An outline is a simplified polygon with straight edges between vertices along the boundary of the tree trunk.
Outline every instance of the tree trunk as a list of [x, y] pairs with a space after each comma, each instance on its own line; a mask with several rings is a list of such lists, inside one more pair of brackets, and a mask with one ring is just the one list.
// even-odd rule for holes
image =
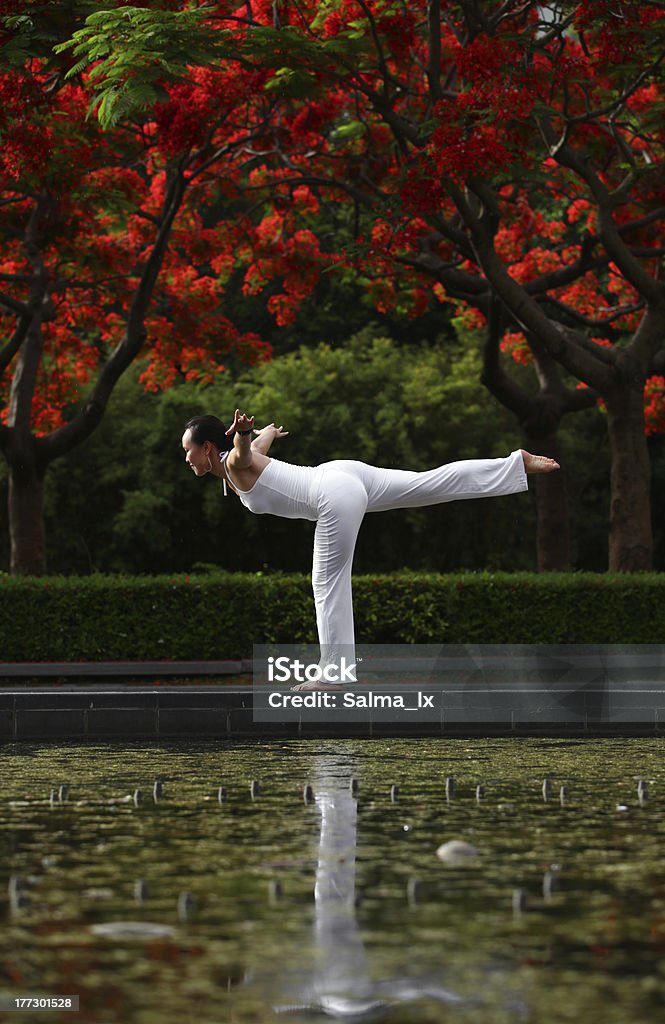
[[46, 571], [46, 556], [45, 533], [43, 510], [43, 475], [34, 467], [28, 468], [24, 465], [19, 468], [10, 465], [8, 506], [11, 549], [11, 575], [44, 575]]
[[[492, 294], [488, 309], [488, 322], [484, 349], [481, 381], [496, 398], [518, 418], [528, 451], [552, 457], [561, 465], [558, 437], [559, 424], [565, 414], [588, 407], [593, 398], [565, 387], [557, 363], [535, 335], [526, 333], [533, 357], [533, 363], [539, 384], [539, 392], [534, 395], [527, 392], [503, 369], [500, 358], [500, 343], [509, 316], [496, 294]], [[570, 533], [565, 468], [557, 472], [535, 476], [537, 512], [537, 571], [564, 571], [570, 568]]]
[[609, 571], [629, 572], [652, 569], [653, 545], [650, 502], [650, 466], [644, 428], [643, 392], [635, 388], [627, 388], [619, 393], [606, 398], [609, 437], [612, 455], [609, 546]]
[[[553, 473], [534, 476], [536, 492], [537, 514], [537, 567], [539, 572], [550, 571], [564, 571], [571, 568], [569, 514], [565, 466], [560, 470]], [[545, 455], [561, 463], [557, 433], [546, 434], [528, 434], [525, 438], [527, 449], [533, 453]]]

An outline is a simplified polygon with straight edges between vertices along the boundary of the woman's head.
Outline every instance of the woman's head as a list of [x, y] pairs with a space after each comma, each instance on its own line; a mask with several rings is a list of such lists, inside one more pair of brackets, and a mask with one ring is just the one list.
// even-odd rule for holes
[[227, 426], [214, 415], [201, 415], [191, 419], [186, 423], [182, 439], [182, 446], [186, 453], [186, 462], [198, 476], [204, 475], [212, 470], [213, 460], [218, 463], [220, 453], [231, 450], [233, 446], [233, 437], [226, 434]]

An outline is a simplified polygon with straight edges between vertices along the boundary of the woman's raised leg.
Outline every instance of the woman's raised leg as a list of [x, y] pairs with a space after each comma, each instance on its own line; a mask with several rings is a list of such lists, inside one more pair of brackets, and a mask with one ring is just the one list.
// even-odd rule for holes
[[506, 458], [462, 460], [421, 472], [377, 468], [361, 463], [354, 463], [356, 473], [362, 481], [368, 494], [367, 511], [381, 511], [399, 508], [421, 507], [445, 502], [482, 497], [500, 496], [528, 490], [527, 472], [546, 472], [559, 468], [555, 462], [517, 450]]

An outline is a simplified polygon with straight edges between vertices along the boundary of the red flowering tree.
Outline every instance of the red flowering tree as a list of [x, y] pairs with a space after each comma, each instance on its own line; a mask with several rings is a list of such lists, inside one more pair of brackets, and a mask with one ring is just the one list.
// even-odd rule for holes
[[[654, 0], [583, 0], [546, 5], [530, 0], [504, 0], [481, 4], [471, 0], [251, 0], [200, 5], [192, 64], [219, 61], [211, 40], [233, 34], [244, 59], [271, 67], [262, 88], [278, 100], [252, 175], [265, 213], [240, 256], [248, 260], [247, 288], [257, 291], [277, 272], [285, 282], [284, 293], [272, 303], [276, 314], [286, 321], [306, 293], [312, 278], [289, 269], [294, 258], [321, 260], [315, 237], [305, 225], [308, 204], [321, 201], [349, 211], [361, 239], [356, 252], [329, 256], [360, 268], [379, 309], [395, 305], [418, 314], [433, 298], [452, 303], [488, 330], [485, 382], [517, 413], [528, 435], [553, 446], [560, 416], [600, 399], [606, 411], [612, 458], [609, 564], [614, 571], [650, 568], [652, 555], [646, 432], [663, 427], [663, 339], [665, 335], [665, 292], [661, 274], [665, 204], [662, 71], [665, 46], [665, 5]], [[97, 51], [104, 67], [96, 82], [103, 100], [112, 95], [132, 106], [139, 88], [151, 82], [134, 64], [132, 74]], [[499, 355], [499, 345], [536, 368], [538, 393], [523, 394], [506, 372]], [[296, 193], [308, 188], [305, 210], [298, 210]], [[168, 41], [157, 58], [168, 57]]]
[[[277, 276], [284, 286], [271, 308], [286, 323], [309, 292], [324, 260], [361, 271], [378, 308], [396, 306], [417, 316], [433, 299], [453, 304], [488, 334], [485, 382], [516, 412], [529, 435], [553, 444], [560, 416], [599, 399], [606, 410], [613, 466], [608, 565], [616, 571], [650, 568], [652, 549], [646, 431], [662, 426], [665, 293], [661, 275], [664, 215], [662, 66], [665, 47], [665, 5], [651, 0], [564, 0], [548, 6], [531, 0], [409, 0], [239, 0], [188, 6], [175, 4], [107, 5], [75, 39], [83, 66], [92, 63], [101, 120], [109, 127], [165, 98], [173, 105], [191, 88], [195, 68], [251, 76], [256, 111], [264, 112], [247, 175], [235, 177], [235, 187], [256, 198], [255, 215], [243, 219], [242, 239], [218, 258], [246, 264], [246, 290], [259, 292]], [[353, 252], [340, 253], [333, 238], [326, 258], [312, 213], [324, 202], [333, 219], [352, 224], [359, 241]], [[538, 394], [520, 392], [500, 360], [500, 345], [537, 370]], [[193, 107], [179, 117], [199, 129], [203, 110]], [[547, 483], [560, 487], [558, 473]]]
[[42, 38], [67, 37], [90, 5], [11, 4], [12, 16], [3, 40], [10, 56], [0, 74], [0, 239], [0, 433], [0, 447], [9, 467], [9, 520], [12, 573], [39, 574], [46, 570], [41, 493], [44, 474], [51, 461], [85, 440], [99, 423], [117, 379], [139, 355], [149, 356], [143, 379], [147, 388], [164, 388], [178, 376], [202, 379], [221, 370], [226, 357], [247, 363], [269, 356], [268, 346], [254, 334], [242, 334], [223, 316], [222, 303], [229, 262], [226, 253], [239, 243], [232, 186], [222, 184], [240, 171], [261, 125], [261, 111], [250, 110], [253, 100], [252, 75], [203, 69], [152, 108], [150, 118], [128, 119], [117, 129], [103, 132], [95, 119], [86, 117], [91, 99], [81, 78], [64, 79], [68, 65], [42, 45]]
[[[661, 277], [665, 205], [662, 67], [665, 50], [665, 5], [625, 2], [539, 4], [526, 2], [394, 4], [345, 0], [329, 5], [313, 19], [325, 53], [328, 39], [367, 40], [364, 58], [344, 79], [355, 99], [356, 152], [364, 156], [367, 190], [374, 185], [368, 246], [362, 254], [365, 268], [371, 256], [373, 287], [384, 304], [411, 286], [415, 310], [423, 303], [417, 274], [434, 280], [437, 297], [474, 311], [476, 324], [487, 324], [485, 383], [518, 415], [528, 437], [555, 455], [555, 433], [562, 416], [600, 397], [607, 414], [612, 463], [609, 562], [611, 570], [645, 569], [651, 567], [650, 475], [645, 436], [663, 422], [662, 362], [665, 333], [665, 291]], [[541, 567], [556, 566], [562, 555], [562, 475], [539, 482], [551, 492], [542, 504]], [[503, 346], [537, 369], [538, 393], [521, 391], [502, 367], [497, 350], [501, 337]], [[380, 163], [379, 126], [389, 126], [395, 157], [385, 169]]]

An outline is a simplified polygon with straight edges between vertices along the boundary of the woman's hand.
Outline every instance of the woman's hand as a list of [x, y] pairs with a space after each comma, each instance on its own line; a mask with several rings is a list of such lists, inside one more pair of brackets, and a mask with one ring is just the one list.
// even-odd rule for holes
[[234, 420], [231, 426], [227, 429], [226, 434], [229, 435], [240, 431], [249, 432], [253, 430], [254, 416], [249, 417], [238, 409], [235, 409]]
[[283, 430], [282, 426], [277, 427], [272, 423], [259, 430], [253, 431], [257, 435], [252, 442], [252, 449], [265, 455], [267, 454], [274, 439], [287, 436], [288, 432]]
[[276, 427], [274, 423], [271, 423], [260, 429], [254, 429], [254, 434], [256, 434], [257, 438], [265, 434], [271, 434], [271, 440], [283, 437], [288, 436], [289, 431], [284, 431], [282, 425]]

